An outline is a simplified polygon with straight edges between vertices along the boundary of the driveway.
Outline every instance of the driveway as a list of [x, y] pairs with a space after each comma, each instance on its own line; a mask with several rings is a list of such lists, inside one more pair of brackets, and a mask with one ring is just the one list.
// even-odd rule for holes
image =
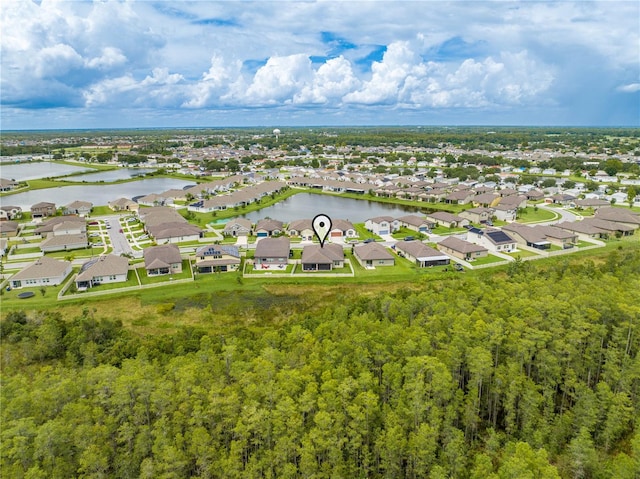
[[113, 254], [118, 255], [125, 254], [132, 255], [134, 252], [124, 233], [120, 231], [121, 227], [119, 222], [120, 216], [118, 215], [111, 215], [109, 216], [104, 216], [96, 219], [108, 221], [111, 226], [111, 228], [107, 230], [113, 250]]

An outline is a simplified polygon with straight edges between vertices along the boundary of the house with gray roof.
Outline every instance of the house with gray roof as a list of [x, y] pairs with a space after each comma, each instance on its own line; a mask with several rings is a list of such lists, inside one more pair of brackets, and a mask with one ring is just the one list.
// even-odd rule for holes
[[237, 271], [241, 263], [240, 253], [237, 247], [233, 245], [219, 245], [213, 244], [201, 247], [195, 251], [196, 263], [195, 265], [198, 272], [202, 273], [225, 272]]
[[354, 256], [361, 265], [366, 268], [372, 268], [388, 266], [395, 266], [395, 257], [387, 248], [380, 244], [375, 242], [370, 243], [365, 243], [354, 246], [353, 251]]
[[177, 274], [182, 272], [182, 258], [178, 246], [174, 244], [167, 244], [146, 248], [143, 252], [145, 269], [148, 275], [152, 276], [172, 274]]
[[379, 217], [370, 218], [365, 221], [365, 228], [369, 231], [375, 234], [380, 235], [387, 235], [392, 233], [396, 231], [400, 228], [400, 222], [396, 219], [390, 216], [377, 216]]
[[493, 210], [490, 208], [480, 207], [477, 207], [462, 211], [457, 215], [468, 220], [472, 223], [481, 224], [491, 220], [493, 215]]
[[236, 237], [249, 236], [252, 230], [252, 222], [245, 218], [236, 218], [232, 219], [225, 224], [223, 231], [223, 235], [228, 236]]
[[344, 251], [341, 245], [335, 244], [326, 244], [322, 247], [317, 244], [304, 246], [301, 262], [303, 271], [330, 271], [334, 268], [340, 268], [344, 267]]
[[101, 284], [126, 282], [129, 269], [129, 263], [126, 257], [110, 254], [98, 257], [84, 263], [75, 279], [76, 286], [78, 290], [84, 290]]
[[68, 234], [77, 234], [86, 233], [87, 229], [86, 224], [86, 220], [83, 218], [75, 216], [60, 216], [51, 218], [45, 221], [34, 230], [34, 234], [44, 236]]
[[467, 241], [486, 247], [489, 251], [507, 253], [515, 251], [517, 243], [510, 235], [500, 229], [492, 228], [481, 229], [477, 228], [470, 228], [467, 233]]
[[87, 248], [89, 245], [88, 238], [86, 233], [82, 233], [78, 234], [59, 234], [61, 235], [51, 234], [41, 242], [39, 247], [43, 253], [62, 251], [68, 251], [78, 249]]
[[394, 247], [397, 252], [420, 267], [424, 267], [450, 264], [450, 257], [441, 252], [430, 247], [419, 241], [409, 241], [403, 240], [396, 243]]
[[332, 219], [332, 225], [331, 230], [329, 236], [332, 238], [356, 238], [358, 235], [353, 225], [350, 221], [342, 219]]
[[255, 250], [254, 257], [254, 269], [282, 269], [287, 266], [290, 255], [290, 239], [286, 237], [273, 238], [265, 237], [258, 240]]
[[573, 247], [577, 242], [578, 238], [576, 234], [553, 226], [537, 225], [529, 226], [517, 223], [513, 223], [502, 227], [503, 230], [510, 234], [519, 244], [543, 250], [548, 249], [553, 245], [559, 246], [565, 249]]
[[597, 209], [595, 214], [595, 218], [623, 224], [636, 229], [640, 228], [640, 214], [637, 214], [630, 210], [623, 208], [607, 207]]
[[10, 282], [11, 287], [15, 289], [25, 287], [51, 286], [60, 285], [71, 272], [72, 268], [72, 264], [70, 261], [60, 260], [45, 256], [39, 258], [33, 263], [29, 265], [11, 277]]

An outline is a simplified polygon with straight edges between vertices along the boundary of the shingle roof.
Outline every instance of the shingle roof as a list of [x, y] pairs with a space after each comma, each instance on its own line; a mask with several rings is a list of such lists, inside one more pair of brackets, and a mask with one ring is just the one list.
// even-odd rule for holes
[[17, 280], [38, 279], [56, 277], [61, 276], [71, 264], [69, 261], [58, 260], [45, 256], [44, 256], [14, 275], [10, 280]]
[[254, 257], [259, 258], [264, 258], [273, 257], [281, 258], [285, 257], [288, 258], [290, 249], [290, 240], [286, 237], [282, 237], [278, 238], [264, 238], [259, 240], [256, 246]]
[[339, 261], [344, 259], [344, 252], [342, 246], [335, 244], [325, 244], [323, 248], [316, 244], [305, 246], [302, 253], [302, 258], [301, 262], [304, 264], [329, 264], [335, 261]]
[[373, 242], [371, 243], [362, 244], [354, 247], [354, 254], [363, 260], [385, 260], [394, 259], [394, 256], [382, 245], [378, 243]]
[[485, 247], [457, 238], [453, 236], [449, 236], [439, 243], [438, 244], [455, 251], [462, 253], [471, 253], [476, 252], [489, 251]]
[[110, 255], [101, 256], [98, 258], [88, 262], [83, 265], [81, 271], [77, 276], [76, 281], [88, 281], [95, 277], [126, 274], [128, 270], [129, 263], [127, 258], [110, 254]]

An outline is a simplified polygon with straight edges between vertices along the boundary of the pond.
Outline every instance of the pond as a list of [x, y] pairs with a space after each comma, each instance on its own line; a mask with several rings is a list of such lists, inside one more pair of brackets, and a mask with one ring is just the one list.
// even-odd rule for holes
[[69, 178], [65, 178], [63, 180], [85, 182], [110, 182], [130, 179], [139, 176], [143, 176], [148, 173], [156, 171], [154, 168], [118, 168], [118, 169], [107, 171], [96, 171], [95, 173], [91, 173], [75, 176]]
[[367, 200], [360, 200], [336, 196], [301, 193], [290, 197], [272, 206], [240, 216], [255, 222], [260, 219], [268, 217], [285, 222], [300, 219], [311, 219], [322, 212], [333, 219], [345, 219], [355, 223], [361, 223], [372, 217], [383, 216], [400, 217], [408, 214], [420, 212], [420, 208], [407, 206], [375, 202]]
[[135, 197], [155, 193], [160, 193], [172, 189], [182, 189], [186, 186], [192, 186], [196, 183], [178, 179], [166, 178], [153, 178], [125, 183], [98, 185], [78, 185], [28, 191], [11, 195], [3, 196], [0, 200], [0, 204], [18, 206], [27, 212], [32, 205], [42, 201], [52, 202], [59, 206], [63, 206], [77, 200], [90, 201], [95, 206], [106, 205], [111, 201], [124, 197], [131, 199]]
[[62, 176], [87, 171], [96, 171], [93, 169], [80, 166], [76, 166], [46, 161], [39, 161], [35, 162], [7, 163], [0, 164], [0, 177], [17, 181], [25, 181], [29, 180]]

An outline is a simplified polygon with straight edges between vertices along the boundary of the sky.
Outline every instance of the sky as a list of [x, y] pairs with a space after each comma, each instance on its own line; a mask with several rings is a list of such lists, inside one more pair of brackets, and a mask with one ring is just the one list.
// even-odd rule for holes
[[0, 124], [1, 130], [99, 128], [396, 125], [493, 125], [640, 126], [640, 3], [636, 1], [389, 1], [205, 1], [103, 1], [1, 0], [0, 5]]

